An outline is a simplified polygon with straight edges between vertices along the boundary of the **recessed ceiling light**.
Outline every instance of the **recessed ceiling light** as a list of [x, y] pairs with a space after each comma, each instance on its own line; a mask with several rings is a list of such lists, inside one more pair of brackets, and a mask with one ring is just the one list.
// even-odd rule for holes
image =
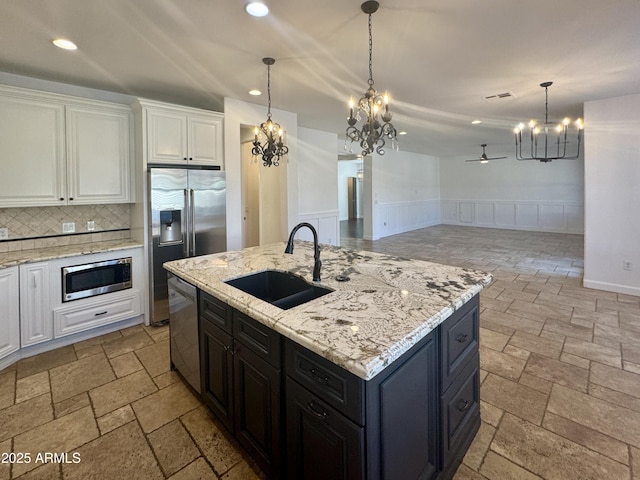
[[402, 131], [398, 132], [398, 135], [405, 135], [408, 133], [405, 131]]
[[265, 16], [269, 13], [269, 9], [264, 3], [260, 2], [250, 2], [245, 6], [245, 10], [251, 15], [257, 17], [261, 17]]
[[253, 89], [248, 92], [248, 93], [253, 96], [258, 96], [262, 94], [261, 90]]
[[477, 120], [473, 120], [471, 123], [475, 125], [476, 124], [481, 124], [482, 122], [481, 120], [475, 119]]
[[62, 38], [58, 38], [53, 40], [52, 43], [56, 46], [62, 49], [69, 50], [77, 50], [77, 45], [73, 42], [67, 39]]

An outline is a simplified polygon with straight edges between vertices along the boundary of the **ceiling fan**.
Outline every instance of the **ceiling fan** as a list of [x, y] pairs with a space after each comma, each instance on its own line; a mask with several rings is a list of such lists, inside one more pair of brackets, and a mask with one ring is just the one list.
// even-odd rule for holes
[[481, 144], [482, 150], [482, 154], [480, 158], [464, 160], [467, 162], [476, 162], [478, 161], [482, 163], [487, 163], [489, 162], [487, 161], [507, 158], [506, 156], [496, 157], [490, 157], [492, 158], [487, 157], [486, 153], [485, 152], [485, 148], [488, 144]]

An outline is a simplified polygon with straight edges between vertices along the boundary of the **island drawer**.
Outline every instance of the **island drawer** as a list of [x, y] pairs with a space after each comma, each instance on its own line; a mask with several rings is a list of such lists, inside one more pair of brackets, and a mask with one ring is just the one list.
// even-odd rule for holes
[[464, 368], [469, 359], [478, 351], [479, 339], [479, 309], [478, 294], [455, 313], [441, 324], [441, 362], [443, 370], [441, 377], [443, 392], [449, 387]]
[[364, 399], [365, 395], [365, 381], [316, 354], [288, 339], [285, 339], [285, 362], [287, 375], [293, 379], [353, 421], [360, 425], [364, 425], [365, 419]]
[[275, 331], [240, 312], [234, 309], [233, 312], [233, 335], [235, 340], [240, 342], [250, 350], [264, 360], [279, 370], [281, 366], [281, 335]]
[[227, 304], [216, 298], [200, 290], [200, 296], [199, 315], [231, 335], [232, 333], [232, 309]]
[[464, 439], [473, 439], [473, 428], [477, 429], [480, 419], [479, 413], [480, 391], [479, 368], [479, 356], [477, 352], [474, 359], [467, 363], [461, 374], [445, 394], [441, 397], [443, 443], [442, 450], [444, 464], [448, 463], [451, 456], [455, 455], [459, 449], [464, 447]]

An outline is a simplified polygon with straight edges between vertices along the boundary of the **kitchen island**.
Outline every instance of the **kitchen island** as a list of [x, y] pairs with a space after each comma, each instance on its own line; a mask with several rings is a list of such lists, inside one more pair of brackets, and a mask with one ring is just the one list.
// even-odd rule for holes
[[326, 246], [322, 247], [322, 281], [316, 283], [332, 292], [286, 311], [224, 282], [263, 270], [290, 272], [312, 283], [313, 247], [309, 242], [297, 242], [293, 255], [284, 254], [285, 242], [170, 262], [164, 268], [199, 289], [199, 318], [202, 398], [271, 477], [278, 478], [349, 478], [372, 479], [451, 478], [479, 426], [478, 294], [493, 278], [486, 273], [428, 262]]

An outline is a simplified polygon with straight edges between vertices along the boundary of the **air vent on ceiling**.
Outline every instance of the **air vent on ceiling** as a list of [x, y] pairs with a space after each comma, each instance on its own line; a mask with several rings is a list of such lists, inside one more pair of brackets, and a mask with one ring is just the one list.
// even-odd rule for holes
[[503, 92], [505, 93], [501, 93], [487, 96], [483, 97], [484, 100], [488, 102], [510, 98], [515, 98], [515, 95], [511, 92]]

